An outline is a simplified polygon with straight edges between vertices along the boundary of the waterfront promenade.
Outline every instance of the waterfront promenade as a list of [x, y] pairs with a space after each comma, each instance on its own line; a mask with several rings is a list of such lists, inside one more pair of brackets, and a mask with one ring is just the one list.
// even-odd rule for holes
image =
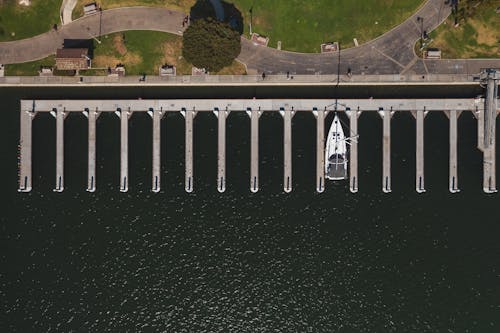
[[[448, 17], [452, 9], [441, 0], [429, 0], [408, 19], [393, 29], [379, 37], [358, 47], [342, 50], [338, 53], [316, 54], [298, 53], [279, 50], [254, 44], [242, 36], [242, 50], [238, 60], [246, 65], [249, 73], [254, 74], [265, 72], [269, 74], [277, 74], [289, 72], [293, 75], [302, 74], [324, 74], [347, 73], [349, 68], [352, 74], [361, 75], [394, 74], [424, 75], [433, 74], [477, 74], [483, 68], [500, 68], [500, 59], [434, 60], [424, 60], [415, 55], [413, 47], [421, 35], [422, 29], [428, 32], [433, 30]], [[150, 30], [166, 32], [181, 35], [183, 31], [182, 22], [186, 13], [161, 8], [141, 7], [127, 7], [107, 10], [81, 18], [64, 25], [60, 28], [32, 38], [18, 41], [0, 43], [0, 63], [6, 64], [36, 60], [55, 53], [56, 49], [62, 47], [65, 39], [82, 39], [97, 38], [102, 35], [127, 30]], [[425, 18], [422, 27], [417, 21], [418, 16]]]

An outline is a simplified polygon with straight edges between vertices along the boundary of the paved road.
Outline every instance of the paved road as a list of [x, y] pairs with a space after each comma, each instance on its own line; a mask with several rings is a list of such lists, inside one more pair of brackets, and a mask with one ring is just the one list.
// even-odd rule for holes
[[[255, 45], [247, 39], [242, 38], [242, 52], [237, 59], [246, 64], [250, 73], [260, 73], [264, 71], [269, 74], [284, 73], [288, 71], [293, 74], [336, 74], [339, 67], [341, 75], [346, 73], [349, 67], [353, 74], [414, 74], [425, 75], [429, 73], [450, 74], [468, 74], [477, 73], [481, 67], [500, 67], [500, 59], [486, 60], [421, 60], [414, 54], [413, 45], [420, 38], [421, 27], [416, 17], [424, 17], [423, 30], [429, 32], [439, 25], [451, 12], [450, 6], [444, 5], [444, 0], [428, 0], [414, 15], [397, 27], [374, 40], [358, 47], [342, 50], [340, 56], [340, 67], [338, 53], [320, 54], [310, 54], [290, 52]], [[28, 39], [11, 42], [0, 43], [0, 62], [5, 64], [30, 61], [40, 59], [55, 53], [56, 49], [62, 47], [65, 39], [86, 39], [114, 32], [130, 30], [153, 30], [179, 34], [183, 33], [182, 22], [186, 14], [166, 9], [146, 7], [128, 7], [108, 10], [76, 20], [63, 26], [57, 31], [53, 31]]]
[[0, 63], [5, 64], [30, 61], [40, 59], [55, 53], [56, 49], [62, 47], [65, 39], [87, 39], [110, 33], [129, 30], [150, 30], [167, 32], [177, 34], [182, 34], [183, 30], [182, 24], [185, 14], [180, 12], [173, 11], [162, 8], [140, 7], [134, 7], [132, 8], [120, 8], [107, 10], [88, 16], [76, 20], [63, 26], [56, 31], [53, 30], [32, 38], [16, 41], [0, 43]]

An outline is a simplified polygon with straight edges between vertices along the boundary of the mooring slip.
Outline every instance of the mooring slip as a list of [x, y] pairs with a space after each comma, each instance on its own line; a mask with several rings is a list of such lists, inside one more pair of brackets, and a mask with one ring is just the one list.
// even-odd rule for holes
[[95, 192], [96, 182], [96, 121], [98, 114], [95, 110], [87, 110], [86, 114], [88, 118], [88, 179], [87, 192]]
[[160, 192], [160, 173], [161, 167], [160, 163], [161, 159], [161, 124], [162, 112], [156, 109], [152, 111], [153, 125], [152, 133], [153, 148], [152, 155], [152, 191], [156, 193]]
[[225, 164], [226, 160], [226, 118], [230, 111], [220, 111], [217, 107], [214, 112], [218, 119], [218, 169], [217, 188], [220, 193], [224, 192], [226, 188], [226, 168]]
[[379, 113], [383, 119], [383, 174], [382, 181], [383, 183], [382, 188], [384, 193], [389, 193], [392, 191], [391, 188], [391, 119], [392, 115], [390, 110], [379, 111]]
[[350, 159], [349, 163], [350, 169], [350, 192], [354, 193], [358, 192], [358, 131], [358, 117], [361, 112], [356, 110], [347, 111], [350, 121], [350, 132], [349, 136], [352, 136], [353, 138], [350, 142]]
[[316, 147], [317, 151], [316, 158], [316, 192], [320, 193], [324, 192], [325, 170], [325, 138], [324, 134], [325, 110], [313, 110], [317, 122], [316, 141]]
[[19, 167], [19, 185], [18, 192], [30, 192], [32, 188], [32, 121], [35, 115], [36, 114], [29, 111], [20, 111], [20, 146], [19, 153], [20, 155], [18, 159]]
[[452, 193], [456, 193], [460, 191], [458, 187], [458, 164], [457, 141], [457, 120], [460, 115], [460, 111], [452, 110], [454, 111], [447, 111], [446, 113], [449, 118], [449, 138], [450, 142], [449, 153], [449, 191]]
[[292, 190], [292, 133], [291, 122], [294, 112], [290, 110], [285, 110], [283, 108], [280, 112], [284, 118], [284, 191], [289, 194]]
[[424, 177], [424, 123], [425, 111], [415, 111], [416, 123], [416, 190], [419, 194], [425, 192]]
[[65, 112], [60, 109], [55, 110], [56, 122], [56, 186], [54, 190], [56, 192], [62, 192], [64, 189], [64, 124]]
[[190, 110], [182, 111], [182, 113], [185, 117], [185, 127], [186, 125], [185, 132], [185, 191], [189, 193], [193, 192], [193, 180], [194, 182], [193, 175], [193, 120], [196, 112]]
[[[417, 158], [422, 164], [417, 166], [417, 174], [422, 177], [418, 189], [423, 189], [423, 119], [426, 112], [442, 112], [446, 110], [451, 112], [474, 111], [484, 120], [485, 98], [466, 98], [464, 99], [340, 99], [336, 101], [329, 99], [223, 99], [118, 100], [22, 100], [20, 118], [21, 123], [19, 181], [19, 191], [31, 191], [31, 120], [37, 112], [52, 112], [56, 118], [57, 126], [57, 189], [63, 190], [63, 159], [64, 117], [71, 112], [83, 112], [88, 116], [89, 136], [88, 183], [87, 190], [93, 192], [96, 187], [95, 163], [96, 159], [96, 119], [100, 113], [121, 110], [129, 112], [149, 112], [153, 117], [153, 191], [160, 190], [161, 159], [160, 154], [161, 128], [161, 117], [167, 112], [181, 112], [185, 119], [186, 130], [185, 135], [186, 144], [185, 157], [186, 163], [185, 188], [187, 192], [193, 192], [193, 123], [196, 112], [213, 112], [217, 106], [219, 127], [218, 190], [225, 189], [226, 146], [225, 123], [228, 112], [246, 111], [251, 118], [251, 169], [250, 190], [255, 193], [259, 188], [258, 172], [259, 158], [258, 148], [259, 122], [259, 115], [265, 111], [280, 112], [284, 119], [284, 192], [292, 192], [292, 119], [296, 111], [307, 112], [322, 110], [323, 122], [327, 112], [334, 110], [332, 105], [338, 105], [337, 112], [347, 111], [350, 118], [351, 136], [357, 137], [357, 117], [361, 112], [378, 112], [383, 119], [383, 192], [391, 192], [390, 140], [391, 118], [394, 112], [416, 112], [417, 122]], [[123, 158], [120, 186], [123, 190], [128, 188], [127, 152], [128, 114], [126, 119], [121, 119]], [[493, 148], [485, 151], [485, 172], [489, 190], [495, 190], [494, 151], [494, 141]], [[350, 188], [353, 192], [357, 190], [357, 141], [352, 139], [350, 157]], [[323, 153], [317, 156], [317, 190], [324, 190], [325, 184], [321, 177], [324, 159]], [[318, 124], [317, 142], [319, 153], [324, 147], [324, 140], [320, 132], [325, 127]], [[480, 121], [479, 134], [483, 133], [484, 121]], [[320, 113], [316, 112], [317, 122], [321, 122]], [[484, 135], [477, 139], [484, 145]]]
[[251, 119], [251, 151], [250, 184], [250, 188], [251, 192], [256, 193], [259, 189], [259, 127], [259, 119], [261, 112], [257, 110], [253, 110], [249, 109], [247, 112]]
[[128, 120], [131, 112], [124, 110], [118, 110], [118, 116], [120, 117], [121, 131], [121, 142], [120, 177], [120, 192], [128, 192]]

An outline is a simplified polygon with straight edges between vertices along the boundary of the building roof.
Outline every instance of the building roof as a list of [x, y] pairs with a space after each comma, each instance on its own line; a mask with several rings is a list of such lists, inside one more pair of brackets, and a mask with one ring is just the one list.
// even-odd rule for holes
[[88, 55], [88, 49], [86, 48], [65, 48], [61, 49], [57, 49], [56, 54], [56, 58], [81, 58]]

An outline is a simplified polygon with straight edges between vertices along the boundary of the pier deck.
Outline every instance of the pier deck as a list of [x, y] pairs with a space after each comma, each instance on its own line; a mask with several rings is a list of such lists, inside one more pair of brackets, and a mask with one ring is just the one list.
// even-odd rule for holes
[[316, 158], [316, 192], [320, 193], [324, 192], [325, 182], [325, 127], [325, 110], [315, 110], [313, 111], [317, 121], [316, 142], [316, 151], [317, 149]]
[[457, 140], [457, 120], [460, 115], [460, 111], [453, 110], [455, 111], [447, 111], [446, 113], [449, 118], [449, 138], [450, 142], [449, 155], [449, 191], [452, 193], [456, 193], [460, 191], [458, 187], [458, 163]]
[[25, 110], [20, 112], [20, 144], [19, 151], [20, 155], [18, 163], [19, 163], [19, 192], [30, 192], [32, 188], [32, 121], [35, 115], [34, 113]]
[[160, 192], [160, 174], [161, 168], [160, 164], [161, 158], [161, 120], [162, 114], [160, 110], [153, 110], [152, 113], [153, 122], [152, 127], [152, 143], [153, 147], [152, 154], [152, 191], [156, 193]]
[[424, 123], [425, 111], [419, 110], [420, 111], [415, 111], [416, 115], [415, 114], [416, 120], [416, 191], [419, 193], [425, 193], [424, 176]]
[[57, 109], [56, 114], [56, 186], [54, 190], [56, 192], [62, 192], [64, 189], [64, 122], [65, 114], [64, 110]]
[[[259, 115], [265, 111], [280, 112], [284, 119], [284, 135], [283, 139], [284, 157], [284, 192], [292, 192], [292, 119], [295, 112], [315, 112], [317, 119], [316, 188], [318, 192], [324, 191], [324, 117], [336, 104], [338, 112], [347, 111], [350, 119], [350, 136], [357, 136], [357, 116], [362, 112], [378, 112], [383, 120], [383, 192], [391, 192], [391, 154], [391, 117], [394, 112], [414, 112], [417, 119], [417, 171], [417, 191], [425, 191], [423, 181], [423, 121], [426, 112], [450, 111], [450, 189], [458, 191], [456, 169], [456, 118], [461, 111], [474, 111], [484, 118], [485, 98], [465, 99], [342, 99], [335, 102], [331, 99], [212, 99], [134, 100], [22, 100], [20, 117], [21, 123], [19, 177], [19, 191], [31, 191], [31, 120], [37, 112], [51, 112], [56, 116], [57, 128], [57, 143], [56, 190], [63, 190], [64, 117], [71, 112], [84, 112], [88, 117], [88, 180], [87, 191], [94, 192], [96, 187], [96, 119], [100, 113], [121, 110], [132, 112], [150, 112], [153, 117], [153, 164], [152, 189], [155, 193], [160, 190], [161, 159], [160, 147], [161, 135], [161, 117], [168, 112], [181, 112], [185, 118], [186, 131], [185, 136], [185, 191], [193, 192], [193, 121], [197, 112], [212, 112], [216, 110], [219, 117], [218, 160], [217, 188], [221, 192], [225, 190], [226, 178], [226, 119], [228, 112], [241, 111], [249, 113], [251, 120], [251, 153], [250, 190], [255, 193], [259, 188], [258, 151]], [[128, 189], [128, 117], [121, 119], [122, 142], [121, 147], [121, 175], [120, 188], [124, 190]], [[495, 148], [494, 133], [490, 133], [491, 139], [491, 148], [485, 149], [485, 191], [496, 191], [495, 174]], [[350, 190], [355, 193], [358, 189], [357, 141], [352, 139], [350, 150]], [[484, 119], [479, 128], [479, 146], [484, 149]]]
[[96, 184], [96, 121], [98, 114], [94, 109], [88, 109], [85, 112], [88, 118], [88, 167], [87, 192], [95, 192]]
[[284, 186], [283, 184], [285, 193], [290, 193], [292, 190], [292, 127], [291, 129], [292, 123], [293, 111], [284, 109], [282, 107], [281, 113], [284, 119]]
[[120, 168], [120, 192], [128, 192], [128, 124], [129, 112], [125, 110], [119, 110], [117, 114], [120, 118], [121, 138], [120, 143], [121, 141], [121, 146], [120, 151], [121, 149]]
[[193, 191], [193, 181], [194, 183], [193, 174], [193, 121], [196, 114], [193, 110], [186, 110], [181, 112], [185, 117], [185, 191], [189, 193]]
[[350, 145], [349, 150], [350, 151], [349, 158], [350, 159], [349, 164], [350, 172], [349, 170], [350, 182], [350, 192], [354, 193], [358, 192], [358, 118], [360, 111], [355, 110], [347, 111], [350, 121], [350, 132], [348, 136], [350, 136], [353, 138], [349, 141]]
[[389, 193], [392, 191], [391, 186], [391, 119], [392, 115], [390, 110], [385, 110], [378, 112], [382, 115], [383, 121], [383, 168], [382, 185], [382, 189], [384, 193]]
[[253, 110], [249, 109], [247, 112], [251, 119], [251, 155], [250, 178], [250, 188], [251, 192], [256, 193], [259, 189], [259, 120], [261, 112], [257, 110]]

